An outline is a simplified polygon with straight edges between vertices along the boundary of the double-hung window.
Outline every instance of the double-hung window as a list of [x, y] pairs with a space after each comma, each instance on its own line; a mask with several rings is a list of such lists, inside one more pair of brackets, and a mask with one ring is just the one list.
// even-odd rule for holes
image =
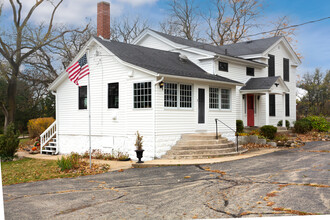
[[173, 83], [165, 83], [164, 86], [164, 106], [167, 107], [177, 107], [177, 99], [178, 94], [177, 91], [177, 84]]
[[210, 88], [209, 93], [209, 108], [212, 109], [219, 109], [219, 89], [217, 88]]
[[79, 109], [87, 109], [87, 86], [80, 86], [79, 89]]
[[109, 83], [108, 86], [108, 108], [119, 108], [119, 83]]
[[220, 109], [229, 110], [230, 108], [230, 89], [224, 89], [214, 88], [210, 88], [209, 91], [209, 108], [212, 109]]
[[180, 108], [191, 108], [192, 106], [192, 86], [190, 85], [186, 85], [180, 84]]
[[246, 75], [250, 76], [254, 76], [255, 69], [250, 67], [247, 67], [246, 70]]
[[143, 82], [141, 83], [134, 83], [134, 108], [151, 108], [152, 106], [152, 95], [151, 82]]
[[228, 89], [221, 89], [221, 109], [230, 109], [230, 90]]
[[190, 85], [171, 83], [164, 83], [164, 107], [171, 108], [178, 108], [176, 107], [185, 108], [192, 108], [192, 86]]
[[218, 69], [219, 71], [223, 71], [228, 72], [228, 63], [219, 61], [218, 65]]

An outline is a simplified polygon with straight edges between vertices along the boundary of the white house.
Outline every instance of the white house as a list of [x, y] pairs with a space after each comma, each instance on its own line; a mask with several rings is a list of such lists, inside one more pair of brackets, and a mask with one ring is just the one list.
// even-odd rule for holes
[[[218, 128], [223, 137], [233, 140], [235, 134], [228, 127], [236, 129], [236, 119], [242, 119], [245, 126], [277, 125], [279, 120], [288, 120], [292, 123], [296, 118], [295, 102], [296, 88], [296, 68], [301, 62], [284, 37], [274, 37], [218, 47], [175, 37], [149, 29], [145, 31], [131, 45], [107, 40], [110, 36], [110, 28], [107, 22], [110, 16], [107, 2], [100, 2], [97, 9], [106, 11], [103, 16], [98, 16], [98, 35], [105, 38], [93, 37], [80, 52], [72, 63], [77, 62], [81, 56], [87, 53], [90, 72], [90, 88], [87, 88], [87, 76], [80, 81], [81, 88], [70, 81], [65, 71], [48, 87], [56, 96], [56, 121], [42, 136], [42, 146], [56, 136], [56, 140], [46, 152], [66, 154], [72, 151], [82, 153], [88, 150], [88, 111], [91, 107], [92, 148], [107, 152], [113, 149], [129, 153], [133, 158], [134, 152], [135, 132], [139, 131], [144, 137], [144, 159], [150, 159], [164, 155], [181, 138], [182, 134], [215, 132], [215, 118], [219, 119], [225, 124], [219, 123]], [[89, 89], [91, 97], [87, 96]], [[87, 101], [90, 97], [90, 106]]]

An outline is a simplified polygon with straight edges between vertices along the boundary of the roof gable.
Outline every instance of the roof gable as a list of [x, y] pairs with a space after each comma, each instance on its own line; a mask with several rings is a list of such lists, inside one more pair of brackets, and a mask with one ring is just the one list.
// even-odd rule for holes
[[284, 91], [287, 92], [290, 90], [288, 88], [280, 76], [273, 76], [271, 77], [266, 77], [250, 78], [246, 83], [240, 90], [243, 91], [263, 90], [274, 90], [274, 85], [277, 87], [278, 85], [276, 86], [275, 83], [279, 83]]

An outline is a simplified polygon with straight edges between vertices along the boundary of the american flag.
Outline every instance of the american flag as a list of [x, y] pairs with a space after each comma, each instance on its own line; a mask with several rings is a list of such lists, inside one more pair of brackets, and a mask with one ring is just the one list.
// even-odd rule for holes
[[87, 57], [85, 53], [80, 59], [66, 70], [66, 71], [68, 74], [69, 79], [77, 85], [79, 86], [79, 85], [78, 81], [90, 73], [89, 71], [89, 67], [87, 61]]

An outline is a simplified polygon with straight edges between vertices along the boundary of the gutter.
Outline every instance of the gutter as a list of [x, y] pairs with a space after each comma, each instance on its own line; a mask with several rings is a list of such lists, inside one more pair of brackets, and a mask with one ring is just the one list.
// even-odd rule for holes
[[173, 75], [159, 74], [159, 76], [166, 77], [174, 78], [183, 79], [187, 80], [187, 78], [196, 80], [197, 81], [209, 82], [214, 83], [220, 83], [228, 85], [237, 86], [243, 86], [246, 84], [238, 82], [236, 83], [227, 82], [215, 80], [205, 79], [193, 77], [186, 77]]
[[55, 106], [56, 122], [56, 150], [55, 154], [56, 156], [59, 152], [59, 128], [58, 124], [59, 126], [58, 113], [58, 102], [57, 93], [55, 91], [51, 91], [51, 92], [55, 97]]

